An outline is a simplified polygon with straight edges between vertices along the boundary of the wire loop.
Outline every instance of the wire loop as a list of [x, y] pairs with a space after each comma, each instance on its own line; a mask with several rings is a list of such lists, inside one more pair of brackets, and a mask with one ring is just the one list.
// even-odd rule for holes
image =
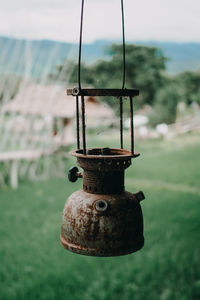
[[[126, 57], [125, 38], [125, 28], [124, 7], [123, 0], [121, 0], [121, 4], [122, 22], [122, 27], [123, 45], [123, 68], [122, 85], [122, 89], [126, 88], [125, 87], [126, 75]], [[81, 11], [81, 15], [80, 30], [79, 49], [78, 69], [78, 84], [80, 91], [81, 89], [81, 64], [82, 46], [82, 38], [83, 26], [84, 8], [84, 0], [82, 0]]]

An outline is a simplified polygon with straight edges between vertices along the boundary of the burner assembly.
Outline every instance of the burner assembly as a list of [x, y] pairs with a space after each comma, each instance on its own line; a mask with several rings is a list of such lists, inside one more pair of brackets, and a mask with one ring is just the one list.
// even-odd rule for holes
[[[77, 108], [79, 108], [79, 97], [81, 97], [82, 115], [82, 131], [83, 149], [78, 148], [70, 153], [77, 158], [78, 165], [84, 170], [82, 175], [76, 166], [69, 169], [68, 177], [71, 182], [75, 182], [79, 177], [83, 177], [83, 189], [72, 194], [67, 201], [63, 212], [63, 216], [61, 240], [63, 246], [67, 249], [80, 254], [99, 256], [114, 256], [126, 254], [134, 252], [140, 249], [144, 245], [143, 230], [143, 219], [140, 201], [144, 199], [144, 194], [140, 191], [134, 194], [125, 191], [124, 184], [124, 172], [131, 164], [132, 159], [138, 157], [139, 153], [134, 152], [133, 102], [133, 97], [140, 93], [136, 90], [100, 90], [94, 89], [80, 90], [77, 95], [78, 89], [68, 90], [68, 94], [76, 96]], [[120, 149], [106, 148], [100, 148], [86, 149], [84, 96], [92, 96], [96, 95], [100, 96], [105, 95], [120, 97], [120, 104], [125, 96], [130, 98], [130, 103], [131, 151], [125, 150], [122, 144]], [[79, 111], [77, 112], [77, 136], [78, 138], [77, 143], [80, 147], [79, 126]], [[123, 120], [121, 114], [121, 130], [120, 139], [123, 145]]]
[[[63, 212], [62, 224], [61, 241], [62, 245], [68, 250], [81, 254], [95, 256], [115, 256], [129, 254], [134, 252], [142, 248], [144, 244], [143, 229], [143, 219], [140, 201], [145, 198], [142, 191], [133, 194], [124, 190], [124, 174], [126, 169], [131, 166], [132, 159], [136, 158], [141, 154], [134, 152], [133, 98], [139, 94], [138, 89], [125, 89], [125, 49], [124, 18], [123, 1], [121, 1], [122, 7], [123, 43], [123, 82], [122, 89], [82, 89], [80, 77], [81, 69], [81, 57], [82, 35], [84, 1], [82, 1], [81, 21], [79, 55], [78, 88], [68, 89], [67, 94], [75, 97], [76, 101], [77, 149], [70, 153], [77, 158], [77, 162], [83, 171], [80, 173], [77, 167], [70, 168], [68, 175], [69, 181], [74, 182], [79, 178], [83, 178], [83, 189], [75, 192], [67, 199]], [[96, 96], [100, 97], [105, 96], [114, 97], [119, 104], [120, 108], [120, 148], [87, 148], [86, 141], [85, 100], [86, 96]], [[131, 150], [126, 150], [123, 146], [123, 100], [128, 97], [130, 104], [130, 130]], [[80, 103], [81, 105], [82, 137], [82, 148], [80, 145]]]

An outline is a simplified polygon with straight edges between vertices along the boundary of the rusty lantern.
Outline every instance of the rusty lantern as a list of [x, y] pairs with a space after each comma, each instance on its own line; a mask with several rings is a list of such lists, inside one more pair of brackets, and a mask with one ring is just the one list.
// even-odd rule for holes
[[[83, 189], [75, 192], [67, 199], [63, 212], [62, 224], [61, 241], [62, 245], [68, 250], [81, 254], [95, 256], [115, 256], [128, 254], [136, 251], [142, 248], [144, 244], [143, 229], [143, 219], [140, 201], [144, 199], [144, 195], [142, 191], [133, 194], [125, 191], [124, 184], [124, 172], [131, 164], [132, 159], [140, 155], [134, 151], [134, 134], [133, 111], [133, 97], [139, 95], [139, 91], [135, 89], [125, 89], [125, 42], [123, 45], [123, 59], [124, 63], [123, 74], [123, 84], [122, 89], [82, 89], [80, 81], [82, 32], [83, 10], [84, 1], [82, 1], [82, 11], [79, 52], [79, 71], [78, 76], [79, 88], [67, 89], [67, 94], [75, 97], [76, 101], [77, 146], [77, 150], [70, 153], [77, 158], [78, 165], [84, 170], [81, 174], [76, 166], [69, 169], [68, 177], [71, 182], [75, 182], [79, 177], [83, 177]], [[119, 101], [120, 109], [120, 149], [106, 148], [91, 148], [87, 149], [86, 143], [85, 100], [86, 96], [107, 96], [114, 97]], [[130, 104], [130, 122], [131, 150], [125, 150], [123, 146], [123, 100], [128, 97]], [[81, 99], [82, 133], [82, 149], [80, 146], [80, 113], [79, 111], [80, 101]], [[123, 42], [124, 42], [124, 22], [123, 24]], [[123, 0], [122, 3], [122, 18], [123, 16]]]

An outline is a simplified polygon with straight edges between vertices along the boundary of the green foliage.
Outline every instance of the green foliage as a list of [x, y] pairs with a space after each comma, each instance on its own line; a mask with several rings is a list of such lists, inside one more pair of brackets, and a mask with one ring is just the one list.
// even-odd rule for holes
[[19, 76], [15, 74], [10, 73], [6, 74], [0, 73], [0, 104], [4, 98], [5, 97], [9, 99], [10, 98], [14, 98], [18, 91], [22, 78]]
[[200, 104], [200, 72], [191, 72], [187, 71], [187, 72], [182, 73], [176, 77], [177, 85], [181, 87], [183, 91], [183, 99], [186, 103], [190, 105], [193, 102], [198, 102], [196, 103]]
[[[200, 104], [200, 73], [196, 72], [186, 72], [169, 78], [165, 72], [165, 67], [166, 59], [163, 54], [162, 51], [154, 47], [141, 46], [128, 44], [126, 47], [126, 88], [136, 88], [140, 90], [140, 96], [136, 98], [135, 105], [135, 109], [141, 108], [144, 104], [148, 104], [153, 107], [153, 111], [150, 117], [150, 121], [151, 125], [155, 125], [159, 123], [171, 123], [175, 121], [176, 115], [177, 103], [180, 101], [185, 101], [187, 105], [188, 105], [195, 101]], [[96, 88], [121, 88], [122, 84], [123, 66], [122, 45], [114, 45], [108, 50], [111, 60], [101, 60], [92, 65], [82, 64], [81, 80], [83, 86], [92, 86]], [[78, 67], [76, 63], [69, 80], [72, 84], [77, 82]], [[118, 106], [113, 103], [112, 99], [104, 98], [103, 101], [105, 101], [118, 113]], [[129, 112], [129, 105], [128, 101], [124, 101], [124, 111]], [[62, 67], [56, 71], [54, 77], [58, 76], [59, 72], [63, 72]], [[64, 72], [63, 80], [66, 80], [66, 75]]]
[[189, 105], [193, 102], [200, 104], [200, 72], [190, 72], [188, 71], [175, 76], [170, 78], [165, 78], [165, 83], [162, 87], [158, 89], [154, 100], [153, 111], [150, 117], [150, 121], [151, 125], [155, 125], [164, 122], [168, 124], [175, 122], [176, 118], [176, 114], [177, 106], [178, 102], [182, 101]]
[[169, 83], [169, 84], [158, 90], [156, 94], [154, 107], [153, 111], [150, 116], [150, 124], [154, 126], [155, 125], [163, 122], [168, 124], [173, 123], [174, 123], [176, 118], [176, 114], [177, 104], [181, 98], [181, 90], [173, 83]]
[[[140, 90], [140, 95], [135, 103], [137, 108], [145, 104], [153, 104], [157, 90], [163, 86], [167, 79], [163, 76], [163, 72], [165, 69], [166, 58], [163, 56], [162, 51], [154, 47], [148, 47], [128, 44], [126, 47], [126, 88], [135, 88]], [[95, 64], [89, 65], [82, 63], [81, 68], [81, 82], [83, 86], [91, 86], [97, 88], [122, 88], [123, 64], [122, 45], [115, 45], [114, 43], [108, 51], [111, 58], [110, 60], [98, 60]], [[78, 80], [78, 65], [73, 62], [69, 62], [68, 66], [73, 65], [72, 72], [68, 69], [64, 70], [62, 66], [56, 66], [55, 72], [50, 75], [51, 80], [56, 80], [65, 81], [69, 73], [71, 74], [69, 79], [69, 83], [76, 84]], [[117, 114], [118, 112], [116, 107], [110, 99], [105, 97], [103, 100], [113, 107]], [[129, 104], [125, 100], [124, 105], [124, 112], [129, 111]]]
[[[28, 183], [21, 185], [17, 191], [6, 189], [0, 191], [0, 216], [1, 220], [0, 231], [0, 256], [1, 260], [0, 269], [0, 299], [10, 300], [19, 299], [32, 299], [113, 300], [121, 299], [128, 300], [144, 300], [148, 299], [175, 300], [196, 300], [200, 298], [199, 241], [200, 211], [199, 197], [200, 193], [199, 184], [200, 169], [199, 162], [199, 148], [200, 144], [198, 136], [186, 136], [171, 141], [161, 142], [144, 142], [136, 147], [144, 154], [134, 161], [134, 165], [127, 170], [126, 189], [132, 192], [142, 189], [146, 196], [146, 200], [142, 202], [145, 224], [145, 245], [142, 250], [134, 254], [122, 257], [108, 258], [98, 258], [76, 255], [65, 250], [60, 244], [61, 215], [65, 200], [72, 192], [81, 187], [81, 181], [71, 185], [64, 180], [56, 179], [41, 183]], [[192, 158], [188, 160], [188, 152]]]
[[[145, 103], [152, 104], [158, 87], [162, 86], [164, 82], [162, 72], [165, 68], [165, 62], [166, 60], [161, 51], [156, 48], [132, 45], [128, 44], [126, 47], [126, 88], [136, 88], [142, 91], [138, 101], [141, 105]], [[97, 88], [121, 88], [122, 86], [123, 63], [122, 58], [122, 46], [113, 44], [110, 50], [111, 60], [107, 61], [102, 60], [91, 66], [82, 65], [82, 83], [85, 85], [91, 85]], [[70, 79], [71, 83], [77, 82], [77, 67], [76, 65]]]

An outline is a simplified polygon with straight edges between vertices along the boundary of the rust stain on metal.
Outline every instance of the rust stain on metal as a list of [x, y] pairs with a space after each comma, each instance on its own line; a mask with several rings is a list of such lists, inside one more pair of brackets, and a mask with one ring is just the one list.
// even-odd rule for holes
[[102, 155], [102, 148], [91, 149], [90, 154], [84, 155], [82, 150], [77, 150], [71, 153], [77, 157], [79, 165], [83, 168], [83, 190], [77, 191], [70, 196], [66, 202], [63, 213], [62, 224], [61, 242], [66, 249], [80, 254], [96, 256], [112, 256], [128, 254], [139, 250], [144, 245], [143, 228], [143, 220], [140, 202], [144, 196], [142, 192], [132, 194], [124, 190], [124, 172], [131, 164], [132, 153], [126, 150], [120, 149], [109, 149], [106, 155]]

